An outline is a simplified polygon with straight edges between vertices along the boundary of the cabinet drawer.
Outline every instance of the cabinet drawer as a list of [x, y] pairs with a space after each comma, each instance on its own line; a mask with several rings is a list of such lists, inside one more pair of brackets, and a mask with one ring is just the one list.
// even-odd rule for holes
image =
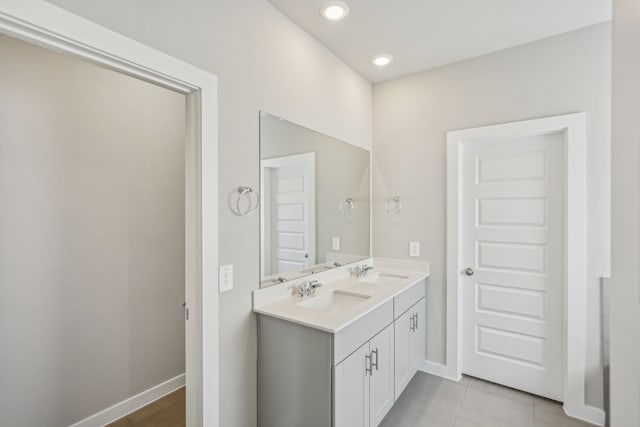
[[426, 280], [422, 280], [417, 283], [404, 291], [400, 294], [394, 298], [394, 319], [397, 319], [399, 317], [421, 299], [425, 297], [426, 289]]
[[335, 366], [391, 323], [393, 322], [393, 301], [389, 301], [361, 318], [333, 336], [333, 365]]

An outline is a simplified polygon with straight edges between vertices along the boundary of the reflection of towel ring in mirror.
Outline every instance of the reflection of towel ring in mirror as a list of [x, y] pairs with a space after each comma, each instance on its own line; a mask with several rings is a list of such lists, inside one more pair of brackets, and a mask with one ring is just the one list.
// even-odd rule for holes
[[[259, 207], [260, 203], [260, 197], [258, 193], [254, 191], [251, 187], [245, 186], [241, 186], [237, 189], [238, 193], [237, 199], [235, 205], [235, 210], [232, 209], [233, 213], [238, 216], [246, 216], [251, 215], [256, 212]], [[248, 201], [248, 206], [246, 210], [242, 210], [240, 206], [242, 198], [246, 197]], [[255, 195], [255, 204], [253, 206], [251, 194]]]
[[350, 197], [339, 203], [338, 208], [341, 214], [346, 215], [352, 214], [351, 213], [354, 208], [354, 201]]
[[402, 204], [399, 196], [394, 196], [386, 200], [385, 206], [385, 210], [390, 213], [395, 214], [399, 214], [402, 209]]

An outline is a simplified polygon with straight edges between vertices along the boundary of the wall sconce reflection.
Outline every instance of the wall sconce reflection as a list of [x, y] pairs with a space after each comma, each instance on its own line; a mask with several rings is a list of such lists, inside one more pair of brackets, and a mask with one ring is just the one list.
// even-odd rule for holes
[[385, 210], [388, 212], [392, 214], [397, 214], [401, 212], [402, 208], [402, 204], [399, 196], [394, 196], [386, 200], [385, 206]]
[[338, 209], [341, 214], [346, 215], [350, 215], [355, 207], [353, 199], [349, 198], [348, 198], [343, 201], [341, 201], [338, 205]]

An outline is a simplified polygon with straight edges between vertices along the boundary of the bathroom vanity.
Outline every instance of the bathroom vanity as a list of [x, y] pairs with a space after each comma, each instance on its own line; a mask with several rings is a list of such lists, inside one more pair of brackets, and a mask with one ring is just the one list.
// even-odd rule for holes
[[[262, 427], [377, 427], [425, 359], [425, 300], [428, 263], [371, 258], [370, 220], [371, 216], [370, 151], [292, 123], [265, 112], [260, 112], [260, 169], [261, 289], [253, 293], [253, 307], [258, 316], [258, 425]], [[396, 203], [396, 208], [388, 210], [390, 215], [398, 214], [400, 206]]]
[[325, 281], [318, 275], [321, 285], [312, 296], [299, 296], [300, 282], [278, 285], [281, 290], [270, 288], [257, 291], [254, 295], [254, 311], [258, 313], [259, 389], [259, 426], [265, 427], [375, 427], [380, 423], [418, 369], [425, 357], [425, 296], [428, 273], [403, 271], [377, 267], [367, 274], [357, 277], [349, 274], [348, 269], [332, 272]]

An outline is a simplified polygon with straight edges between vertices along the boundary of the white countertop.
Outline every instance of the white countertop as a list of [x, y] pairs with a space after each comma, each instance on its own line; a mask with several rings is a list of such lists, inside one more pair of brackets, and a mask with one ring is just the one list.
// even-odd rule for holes
[[[377, 267], [366, 276], [359, 279], [353, 276], [345, 277], [325, 283], [320, 276], [312, 278], [317, 279], [324, 285], [317, 289], [314, 296], [303, 298], [299, 296], [291, 289], [285, 297], [263, 305], [256, 306], [254, 296], [254, 312], [292, 322], [298, 324], [332, 333], [335, 333], [377, 308], [428, 276], [428, 272], [407, 271], [382, 267]], [[370, 297], [353, 305], [343, 308], [339, 307], [334, 310], [326, 311], [315, 310], [298, 306], [297, 303], [335, 291], [341, 291], [365, 295]], [[376, 273], [389, 274], [407, 276], [406, 279], [396, 280], [392, 283], [380, 283], [372, 284], [359, 282]]]

